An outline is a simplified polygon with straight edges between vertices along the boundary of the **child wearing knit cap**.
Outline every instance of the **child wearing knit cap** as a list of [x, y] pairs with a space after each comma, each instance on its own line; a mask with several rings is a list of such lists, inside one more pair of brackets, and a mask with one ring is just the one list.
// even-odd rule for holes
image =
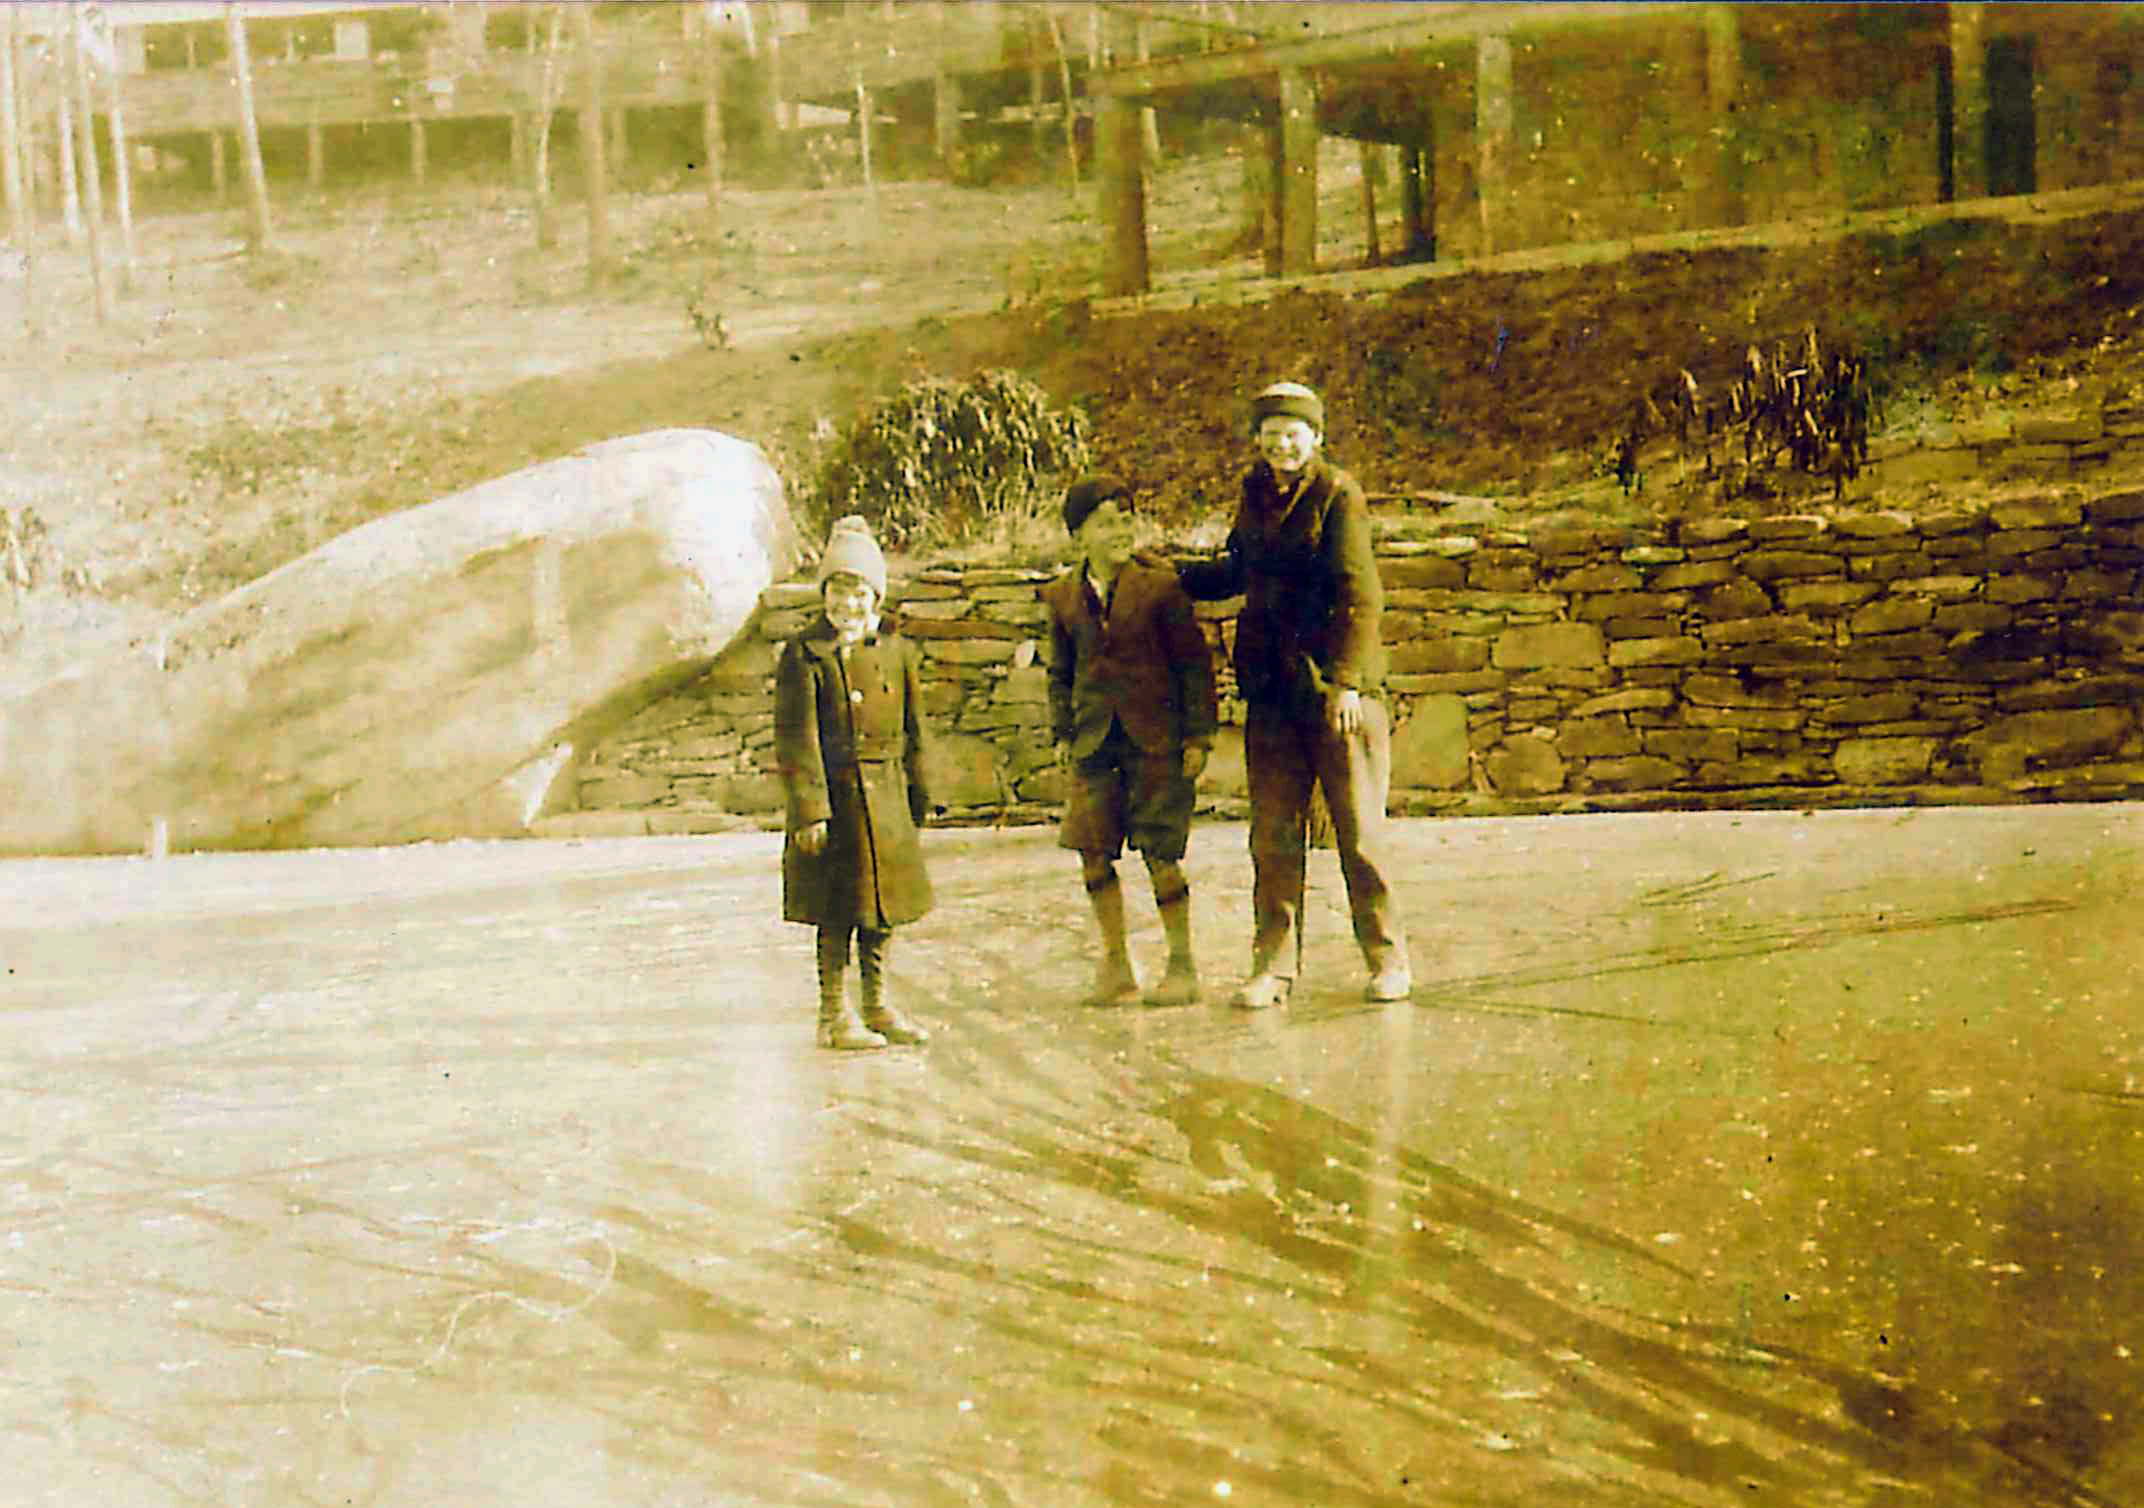
[[[917, 834], [930, 807], [923, 769], [925, 742], [916, 658], [909, 643], [880, 621], [888, 583], [885, 560], [864, 519], [849, 515], [834, 524], [818, 570], [823, 615], [783, 647], [777, 667], [775, 722], [777, 761], [788, 799], [783, 863], [783, 919], [817, 926], [818, 1040], [822, 1047], [850, 1050], [926, 1042], [929, 1034], [889, 999], [886, 964], [893, 928], [926, 915], [934, 901]], [[845, 983], [853, 939], [859, 964], [860, 1008], [849, 1000]]]
[[1169, 946], [1168, 970], [1146, 1003], [1184, 1006], [1198, 1000], [1199, 986], [1191, 947], [1189, 885], [1182, 870], [1198, 777], [1205, 765], [1218, 719], [1211, 651], [1169, 564], [1132, 556], [1130, 492], [1118, 479], [1096, 475], [1067, 489], [1062, 516], [1081, 558], [1041, 592], [1050, 617], [1049, 694], [1052, 728], [1068, 789], [1059, 845], [1077, 851], [1102, 946], [1091, 1004], [1113, 1006], [1139, 1003], [1142, 990], [1127, 947], [1123, 896], [1115, 865], [1126, 844], [1142, 855]]

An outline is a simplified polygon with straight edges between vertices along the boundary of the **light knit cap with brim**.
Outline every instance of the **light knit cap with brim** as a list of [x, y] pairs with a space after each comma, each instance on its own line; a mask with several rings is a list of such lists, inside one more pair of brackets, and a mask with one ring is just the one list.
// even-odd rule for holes
[[884, 556], [865, 519], [857, 515], [850, 515], [837, 520], [833, 525], [819, 565], [818, 582], [822, 589], [829, 578], [837, 574], [851, 574], [861, 578], [871, 585], [881, 601], [885, 598], [888, 585], [888, 573]]
[[1254, 396], [1251, 406], [1250, 429], [1254, 436], [1265, 417], [1283, 416], [1301, 419], [1322, 435], [1325, 427], [1325, 416], [1322, 401], [1314, 390], [1300, 383], [1285, 381], [1271, 384]]

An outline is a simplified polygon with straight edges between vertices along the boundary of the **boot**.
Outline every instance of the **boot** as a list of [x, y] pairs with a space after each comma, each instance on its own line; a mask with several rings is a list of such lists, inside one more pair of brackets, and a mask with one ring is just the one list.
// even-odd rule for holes
[[820, 1047], [839, 1050], [863, 1050], [881, 1048], [887, 1046], [887, 1038], [867, 1028], [854, 1007], [848, 1003], [846, 990], [847, 934], [821, 929], [818, 953], [819, 1008], [817, 1040]]
[[1128, 950], [1122, 884], [1112, 875], [1104, 885], [1088, 891], [1101, 936], [1102, 952], [1097, 969], [1095, 984], [1085, 1003], [1096, 1007], [1117, 1007], [1138, 1004], [1141, 998], [1139, 981]]
[[857, 933], [862, 1003], [861, 1013], [862, 1025], [888, 1042], [897, 1045], [920, 1045], [929, 1041], [930, 1033], [887, 1000], [883, 961], [890, 942], [890, 932], [860, 929]]
[[1186, 889], [1158, 904], [1158, 911], [1169, 946], [1169, 957], [1163, 981], [1145, 997], [1148, 1005], [1158, 1007], [1186, 1006], [1198, 1002], [1200, 989], [1191, 943], [1189, 893]]

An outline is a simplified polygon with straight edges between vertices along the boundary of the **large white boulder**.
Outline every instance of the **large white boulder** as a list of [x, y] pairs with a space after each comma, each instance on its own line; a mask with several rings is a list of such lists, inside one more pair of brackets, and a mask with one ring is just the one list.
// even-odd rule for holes
[[172, 849], [363, 844], [526, 831], [578, 746], [707, 667], [747, 623], [761, 591], [792, 568], [797, 542], [778, 476], [753, 444], [709, 430], [665, 430], [606, 442], [356, 529], [182, 619], [158, 649], [89, 663], [0, 705], [0, 851], [54, 853], [139, 851], [160, 821]]

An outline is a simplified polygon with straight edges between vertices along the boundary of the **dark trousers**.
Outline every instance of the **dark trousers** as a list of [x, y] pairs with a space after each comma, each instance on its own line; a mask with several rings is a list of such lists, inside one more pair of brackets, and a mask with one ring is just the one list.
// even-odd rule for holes
[[1335, 732], [1322, 717], [1298, 718], [1275, 706], [1253, 703], [1246, 712], [1245, 753], [1251, 813], [1249, 843], [1253, 866], [1253, 972], [1294, 977], [1305, 882], [1306, 832], [1314, 784], [1323, 788], [1350, 907], [1354, 935], [1371, 970], [1406, 958], [1404, 937], [1391, 916], [1390, 895], [1381, 860], [1391, 768], [1390, 723], [1384, 703], [1362, 698], [1363, 726], [1351, 736]]

